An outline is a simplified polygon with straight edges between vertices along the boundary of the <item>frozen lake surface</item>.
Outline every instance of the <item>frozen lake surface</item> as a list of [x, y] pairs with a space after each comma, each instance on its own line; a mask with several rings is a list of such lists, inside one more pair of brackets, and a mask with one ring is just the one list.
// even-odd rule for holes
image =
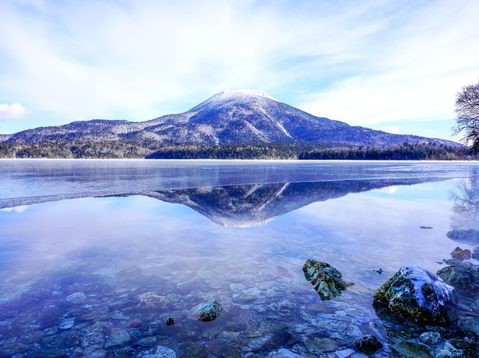
[[[376, 334], [386, 346], [377, 356], [389, 356], [391, 340], [372, 307], [372, 293], [403, 265], [418, 265], [433, 272], [444, 266], [442, 262], [456, 246], [473, 249], [471, 244], [452, 241], [445, 234], [452, 229], [479, 229], [479, 164], [457, 162], [260, 162], [192, 161], [16, 161], [0, 161], [0, 356], [146, 356], [158, 350], [181, 357], [273, 357], [281, 347], [302, 356], [351, 357], [355, 339], [367, 334]], [[344, 279], [355, 284], [330, 301], [322, 301], [303, 274], [303, 265], [308, 258], [327, 262], [342, 272]], [[190, 310], [199, 303], [214, 299], [221, 303], [223, 310], [215, 321], [201, 322], [192, 318]], [[175, 318], [175, 325], [166, 326], [165, 319], [170, 316]]]

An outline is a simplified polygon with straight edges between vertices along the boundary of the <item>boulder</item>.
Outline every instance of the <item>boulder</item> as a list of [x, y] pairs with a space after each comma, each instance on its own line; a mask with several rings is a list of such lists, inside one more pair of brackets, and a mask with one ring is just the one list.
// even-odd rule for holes
[[367, 335], [355, 341], [355, 345], [356, 347], [359, 351], [368, 355], [372, 355], [383, 347], [382, 343], [380, 342], [376, 336], [372, 335]]
[[338, 270], [327, 263], [310, 259], [308, 259], [303, 266], [303, 270], [306, 280], [310, 281], [316, 291], [322, 300], [329, 300], [341, 294], [347, 287], [352, 285], [352, 283], [345, 282], [342, 278], [342, 274]]
[[222, 307], [220, 303], [216, 300], [213, 300], [200, 304], [192, 308], [191, 315], [197, 319], [204, 322], [211, 321], [215, 320], [222, 311]]
[[456, 301], [454, 289], [435, 275], [419, 267], [412, 266], [408, 267], [402, 267], [387, 281], [374, 294], [373, 306], [380, 317], [402, 321], [413, 321], [419, 324], [426, 324], [441, 325], [449, 323], [455, 311]]
[[440, 277], [446, 282], [451, 285], [455, 288], [462, 293], [467, 294], [479, 294], [479, 265], [474, 264], [470, 262], [464, 262], [456, 260], [446, 260], [446, 262], [449, 266], [443, 268], [438, 271], [437, 274]]
[[448, 231], [446, 235], [452, 240], [460, 242], [471, 243], [479, 243], [479, 230], [471, 229], [458, 229], [456, 230]]
[[460, 247], [456, 247], [451, 253], [451, 257], [454, 259], [460, 260], [462, 261], [471, 259], [471, 251], [467, 249], [461, 249]]

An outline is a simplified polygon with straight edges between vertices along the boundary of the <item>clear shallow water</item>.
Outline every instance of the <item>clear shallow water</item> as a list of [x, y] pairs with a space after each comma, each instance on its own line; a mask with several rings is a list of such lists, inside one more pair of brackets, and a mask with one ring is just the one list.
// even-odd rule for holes
[[[456, 246], [472, 248], [447, 239], [446, 232], [453, 228], [477, 228], [478, 186], [479, 165], [458, 163], [324, 163], [246, 163], [115, 161], [2, 161], [0, 165], [0, 327], [0, 356], [39, 356], [90, 356], [95, 355], [137, 356], [152, 350], [158, 345], [169, 347], [180, 356], [264, 356], [284, 346], [304, 356], [321, 356], [353, 348], [354, 339], [369, 333], [379, 335], [387, 347], [380, 355], [388, 355], [388, 341], [383, 326], [371, 306], [373, 292], [403, 264], [416, 264], [435, 272]], [[302, 267], [307, 258], [326, 261], [342, 272], [345, 279], [356, 284], [331, 301], [322, 301], [304, 277]], [[189, 309], [207, 299], [218, 299], [225, 309], [217, 320], [208, 323], [198, 322], [190, 317]], [[119, 332], [126, 332], [129, 338], [114, 347], [110, 339]], [[155, 301], [148, 305], [140, 299], [147, 292], [155, 293]], [[177, 323], [169, 328], [163, 321], [171, 314]], [[383, 268], [383, 275], [373, 270]]]

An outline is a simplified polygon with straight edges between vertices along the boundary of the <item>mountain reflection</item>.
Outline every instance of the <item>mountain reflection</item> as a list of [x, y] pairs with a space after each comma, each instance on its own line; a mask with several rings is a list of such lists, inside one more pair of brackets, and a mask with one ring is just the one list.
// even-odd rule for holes
[[205, 216], [214, 222], [227, 227], [245, 227], [263, 224], [276, 217], [298, 209], [312, 203], [342, 197], [350, 193], [357, 193], [382, 188], [400, 185], [410, 185], [430, 181], [431, 179], [379, 179], [375, 180], [356, 180], [286, 183], [260, 184], [220, 186], [183, 189], [163, 190], [143, 193], [141, 194], [167, 202], [186, 205]]
[[457, 186], [457, 190], [450, 195], [454, 203], [453, 208], [453, 213], [451, 225], [453, 229], [479, 229], [479, 172], [476, 168], [471, 172], [471, 176], [463, 179]]

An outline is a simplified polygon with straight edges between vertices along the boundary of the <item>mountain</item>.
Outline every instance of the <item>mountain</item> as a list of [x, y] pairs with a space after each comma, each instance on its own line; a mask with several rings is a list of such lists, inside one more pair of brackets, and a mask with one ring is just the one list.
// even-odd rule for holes
[[158, 146], [186, 144], [197, 145], [249, 145], [278, 144], [282, 145], [297, 144], [340, 146], [392, 146], [405, 143], [414, 144], [431, 144], [458, 147], [458, 143], [440, 139], [434, 139], [410, 135], [398, 135], [356, 126], [351, 126], [346, 123], [312, 115], [274, 99], [263, 92], [242, 90], [240, 91], [225, 91], [215, 95], [184, 113], [166, 115], [146, 122], [133, 122], [122, 120], [96, 120], [74, 122], [61, 126], [43, 127], [22, 131], [11, 135], [4, 143], [9, 143], [30, 145], [45, 142], [54, 142], [59, 143], [85, 141], [99, 143], [107, 141], [125, 142], [152, 147]]

